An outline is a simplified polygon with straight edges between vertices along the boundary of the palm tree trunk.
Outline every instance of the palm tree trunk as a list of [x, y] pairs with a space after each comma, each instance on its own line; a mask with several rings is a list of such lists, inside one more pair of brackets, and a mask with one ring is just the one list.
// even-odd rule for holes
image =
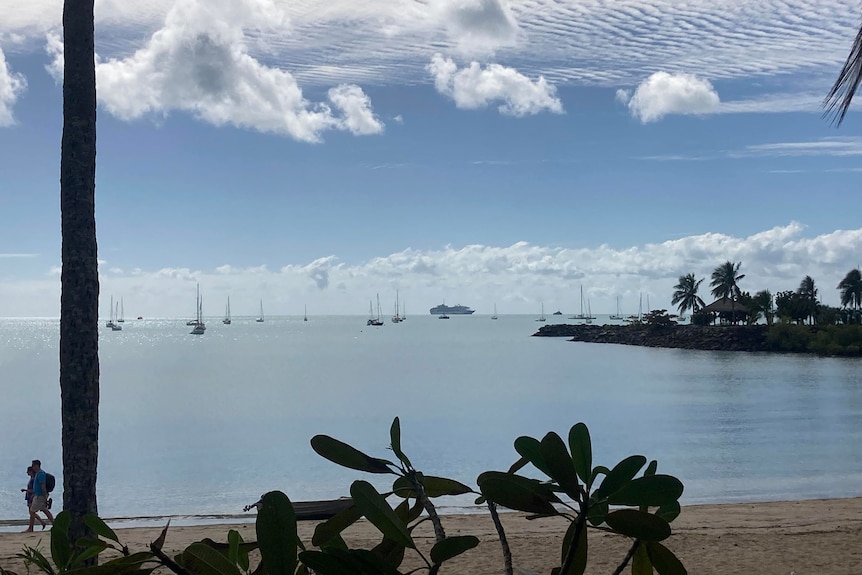
[[63, 508], [71, 513], [70, 540], [75, 541], [86, 533], [83, 515], [97, 512], [96, 488], [99, 415], [98, 304], [99, 289], [95, 219], [96, 109], [96, 88], [94, 50], [94, 0], [65, 0], [63, 15], [64, 42], [63, 127], [60, 171], [62, 248], [60, 344], [59, 348], [63, 463]]

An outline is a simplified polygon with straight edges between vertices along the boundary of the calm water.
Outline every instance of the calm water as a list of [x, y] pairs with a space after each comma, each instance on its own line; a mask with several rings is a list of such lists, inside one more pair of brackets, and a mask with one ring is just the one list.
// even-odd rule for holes
[[[99, 479], [99, 513], [105, 517], [234, 514], [270, 489], [283, 489], [294, 501], [346, 496], [350, 480], [366, 476], [331, 464], [313, 453], [308, 440], [318, 432], [338, 437], [373, 455], [388, 457], [388, 429], [394, 416], [401, 416], [404, 449], [419, 469], [474, 485], [477, 474], [488, 469], [504, 470], [518, 458], [511, 444], [522, 433], [540, 437], [551, 429], [564, 436], [575, 422], [586, 421], [593, 436], [595, 463], [611, 466], [624, 456], [639, 453], [659, 460], [659, 470], [679, 476], [685, 485], [684, 503], [854, 496], [862, 494], [862, 361], [813, 357], [651, 349], [528, 337], [539, 327], [532, 316], [458, 317], [443, 322], [432, 316], [412, 316], [402, 324], [369, 329], [362, 317], [273, 318], [262, 324], [240, 317], [229, 327], [214, 319], [203, 337], [192, 336], [182, 320], [127, 321], [122, 332], [103, 331], [100, 342], [102, 391]], [[26, 516], [21, 489], [26, 483], [25, 468], [34, 457], [59, 476], [55, 501], [61, 501], [58, 320], [0, 320], [0, 520]], [[445, 503], [458, 508], [472, 503], [469, 497]]]

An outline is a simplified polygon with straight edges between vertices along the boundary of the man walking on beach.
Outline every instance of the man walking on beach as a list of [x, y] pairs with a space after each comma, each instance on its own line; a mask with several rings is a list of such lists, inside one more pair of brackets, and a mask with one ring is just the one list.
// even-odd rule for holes
[[35, 473], [33, 484], [33, 497], [30, 505], [29, 514], [30, 512], [29, 527], [24, 532], [33, 532], [38, 512], [42, 511], [46, 516], [50, 524], [53, 524], [53, 516], [48, 508], [48, 493], [46, 483], [46, 473], [41, 468], [41, 460], [32, 460], [32, 468]]

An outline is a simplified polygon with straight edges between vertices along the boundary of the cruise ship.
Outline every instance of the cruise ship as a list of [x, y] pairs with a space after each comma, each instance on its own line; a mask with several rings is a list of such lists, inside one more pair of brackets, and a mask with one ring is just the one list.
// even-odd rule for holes
[[430, 314], [435, 315], [446, 315], [450, 314], [457, 315], [469, 315], [474, 313], [474, 310], [466, 306], [459, 305], [449, 306], [442, 304], [430, 309]]

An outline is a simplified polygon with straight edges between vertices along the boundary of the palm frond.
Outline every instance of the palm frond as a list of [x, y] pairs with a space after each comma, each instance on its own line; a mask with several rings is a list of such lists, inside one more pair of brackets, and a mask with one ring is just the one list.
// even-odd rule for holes
[[831, 118], [830, 123], [840, 126], [862, 81], [862, 28], [861, 26], [855, 38], [853, 45], [836, 81], [824, 100], [822, 105], [825, 109], [823, 116], [827, 118]]

